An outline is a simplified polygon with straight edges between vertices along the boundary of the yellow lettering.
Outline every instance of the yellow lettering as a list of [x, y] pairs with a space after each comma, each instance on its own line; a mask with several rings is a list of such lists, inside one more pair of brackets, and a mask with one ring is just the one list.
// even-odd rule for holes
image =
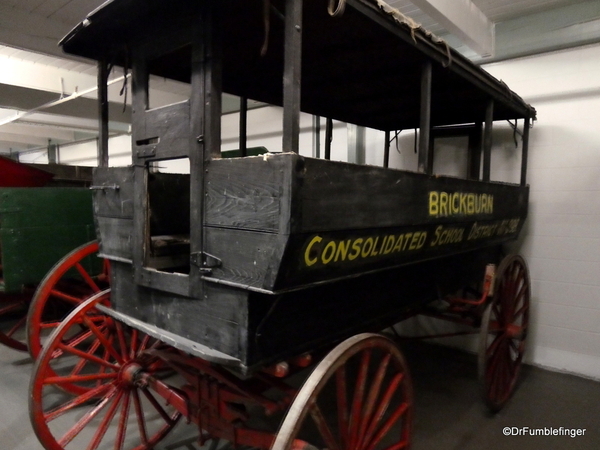
[[336, 262], [341, 258], [342, 261], [345, 261], [347, 256], [348, 251], [350, 246], [350, 240], [346, 240], [348, 241], [341, 241], [338, 243], [337, 250], [335, 257]]
[[361, 249], [361, 245], [363, 241], [363, 239], [362, 238], [358, 238], [353, 242], [352, 247], [352, 252], [348, 255], [348, 259], [352, 261], [353, 260], [360, 256]]
[[420, 233], [418, 232], [416, 233], [414, 233], [410, 243], [409, 250], [414, 250], [418, 248], [419, 239], [420, 237]]
[[[321, 258], [322, 261], [325, 265], [329, 263], [334, 258], [336, 251], [336, 245], [334, 241], [330, 241], [325, 247], [325, 248], [322, 253]], [[329, 256], [328, 254], [329, 251]]]
[[373, 246], [373, 248], [369, 256], [374, 256], [378, 255], [379, 252], [376, 251], [377, 246], [379, 239], [379, 237], [376, 237]]
[[467, 214], [474, 214], [475, 212], [475, 195], [473, 194], [468, 194], [467, 197]]
[[435, 231], [435, 237], [433, 241], [432, 241], [430, 245], [433, 246], [437, 245], [437, 243], [438, 243], [441, 231], [443, 228], [442, 226], [438, 226]]
[[312, 251], [312, 247], [316, 244], [322, 241], [322, 238], [318, 236], [315, 236], [310, 242], [305, 252], [305, 262], [306, 266], [311, 266], [315, 264], [318, 260], [318, 254], [311, 257]]
[[419, 249], [423, 247], [427, 237], [427, 232], [421, 232], [419, 240], [417, 247]]
[[432, 216], [438, 216], [439, 210], [438, 206], [439, 198], [438, 192], [432, 190], [429, 194], [429, 215]]
[[448, 200], [448, 193], [444, 192], [441, 192], [440, 197], [440, 216], [447, 216], [449, 215]]
[[485, 213], [489, 214], [493, 214], [493, 195], [485, 194], [480, 194], [465, 192], [457, 192], [429, 191], [429, 216], [444, 217], [455, 215], [472, 215]]
[[365, 241], [363, 245], [361, 254], [362, 258], [364, 258], [368, 257], [373, 247], [373, 238], [369, 237]]
[[387, 237], [387, 242], [386, 240], [384, 251], [383, 249], [383, 254], [387, 254], [391, 253], [394, 247], [395, 240], [395, 236], [393, 235], [391, 235]]
[[393, 250], [394, 253], [401, 251], [403, 239], [404, 235], [399, 235]]

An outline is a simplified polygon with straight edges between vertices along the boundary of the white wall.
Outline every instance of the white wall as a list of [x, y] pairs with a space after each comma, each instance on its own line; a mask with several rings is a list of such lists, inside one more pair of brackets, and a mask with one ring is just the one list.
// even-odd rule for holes
[[[97, 166], [97, 142], [95, 140], [73, 145], [61, 146], [59, 150], [59, 160], [60, 164], [87, 166]], [[131, 135], [121, 135], [109, 138], [109, 166], [125, 166], [131, 164]]]
[[[97, 140], [91, 140], [75, 144], [64, 145], [59, 147], [57, 159], [58, 163], [68, 165], [91, 166], [93, 167], [97, 165]], [[109, 166], [126, 166], [131, 164], [131, 135], [121, 135], [109, 138]], [[38, 150], [30, 152], [19, 154], [19, 161], [26, 163], [48, 164], [48, 155], [46, 150]]]
[[600, 379], [600, 97], [600, 44], [487, 65], [485, 69], [508, 84], [511, 88], [537, 109], [539, 119], [531, 131], [528, 181], [531, 185], [529, 217], [524, 230], [520, 251], [527, 258], [532, 278], [532, 293], [531, 329], [528, 360], [535, 364]]

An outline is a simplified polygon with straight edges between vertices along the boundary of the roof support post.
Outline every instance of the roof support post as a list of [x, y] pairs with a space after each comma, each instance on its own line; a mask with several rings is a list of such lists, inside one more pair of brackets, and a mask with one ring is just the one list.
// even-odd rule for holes
[[321, 124], [321, 118], [317, 115], [313, 115], [313, 157], [320, 158], [320, 146]]
[[303, 4], [302, 0], [286, 0], [285, 5], [285, 25], [284, 64], [283, 87], [283, 141], [282, 150], [285, 152], [293, 152], [298, 153], [299, 147], [301, 83], [302, 43], [302, 10]]
[[483, 168], [482, 181], [490, 181], [491, 155], [491, 150], [493, 141], [492, 138], [493, 123], [494, 107], [494, 100], [489, 100], [486, 108], [485, 119], [485, 124], [483, 144]]
[[97, 163], [98, 167], [108, 167], [108, 137], [109, 131], [108, 127], [109, 117], [108, 86], [107, 84], [109, 75], [107, 62], [101, 59], [98, 63], [98, 74], [97, 81], [98, 87], [99, 129], [98, 150]]
[[198, 225], [190, 227], [190, 255], [201, 255], [198, 259], [192, 261], [190, 272], [189, 295], [201, 299], [204, 295], [204, 285], [202, 276], [208, 264], [205, 258], [205, 229], [204, 225], [205, 197], [207, 190], [207, 180], [205, 176], [211, 160], [220, 157], [221, 151], [222, 74], [221, 28], [216, 25], [221, 11], [217, 3], [204, 3], [199, 6], [199, 17], [192, 31], [192, 57], [191, 80], [192, 94], [190, 101], [190, 223]]
[[247, 156], [247, 119], [248, 105], [248, 101], [246, 97], [241, 97], [240, 100], [239, 135], [239, 147], [241, 156], [243, 157]]
[[421, 91], [420, 114], [420, 129], [419, 140], [418, 163], [418, 172], [432, 174], [432, 165], [430, 159], [430, 142], [431, 120], [432, 75], [432, 64], [430, 60], [423, 65], [421, 77]]
[[524, 122], [523, 141], [522, 150], [521, 173], [521, 186], [525, 186], [527, 183], [526, 177], [527, 173], [528, 153], [528, 147], [530, 127], [530, 118], [526, 117]]
[[385, 139], [384, 146], [384, 156], [383, 167], [388, 169], [389, 165], [390, 147], [390, 134], [391, 134], [389, 130], [386, 130], [385, 132], [384, 141]]
[[324, 159], [329, 160], [331, 159], [331, 146], [333, 138], [333, 121], [330, 117], [326, 119], [325, 142], [325, 150]]
[[473, 130], [469, 133], [468, 142], [468, 169], [467, 178], [471, 180], [479, 180], [481, 169], [482, 134], [482, 122], [476, 122]]
[[366, 133], [365, 127], [352, 124], [347, 124], [348, 146], [348, 162], [361, 165], [365, 164]]

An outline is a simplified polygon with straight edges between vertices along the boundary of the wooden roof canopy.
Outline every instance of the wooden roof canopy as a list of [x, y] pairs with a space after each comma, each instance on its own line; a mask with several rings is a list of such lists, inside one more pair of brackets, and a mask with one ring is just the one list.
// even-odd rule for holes
[[[433, 63], [431, 113], [431, 126], [480, 122], [484, 120], [486, 107], [490, 99], [494, 100], [494, 120], [535, 118], [535, 110], [505, 85], [421, 28], [414, 28], [389, 12], [379, 0], [346, 0], [345, 12], [333, 18], [328, 12], [328, 0], [304, 0], [302, 42], [301, 111], [381, 130], [419, 128], [421, 69], [427, 60]], [[191, 62], [191, 33], [193, 22], [192, 8], [197, 8], [201, 1], [179, 0], [112, 0], [99, 7], [62, 40], [61, 44], [67, 53], [126, 66], [132, 64], [126, 50], [142, 42], [160, 52], [162, 36], [178, 36], [181, 42], [177, 50], [156, 57], [150, 65], [150, 72], [156, 75], [189, 82]], [[282, 106], [284, 41], [284, 0], [201, 0], [219, 16], [216, 29], [222, 37], [223, 69], [222, 87], [224, 92]], [[267, 51], [260, 55], [264, 45]]]

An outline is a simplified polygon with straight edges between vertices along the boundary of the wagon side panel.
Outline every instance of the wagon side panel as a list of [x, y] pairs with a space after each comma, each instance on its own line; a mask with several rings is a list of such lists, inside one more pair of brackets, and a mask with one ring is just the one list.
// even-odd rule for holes
[[95, 238], [93, 222], [91, 194], [89, 190], [76, 188], [8, 188], [0, 190], [0, 245], [2, 253], [4, 292], [19, 292], [23, 286], [38, 283], [55, 263], [74, 248]]

